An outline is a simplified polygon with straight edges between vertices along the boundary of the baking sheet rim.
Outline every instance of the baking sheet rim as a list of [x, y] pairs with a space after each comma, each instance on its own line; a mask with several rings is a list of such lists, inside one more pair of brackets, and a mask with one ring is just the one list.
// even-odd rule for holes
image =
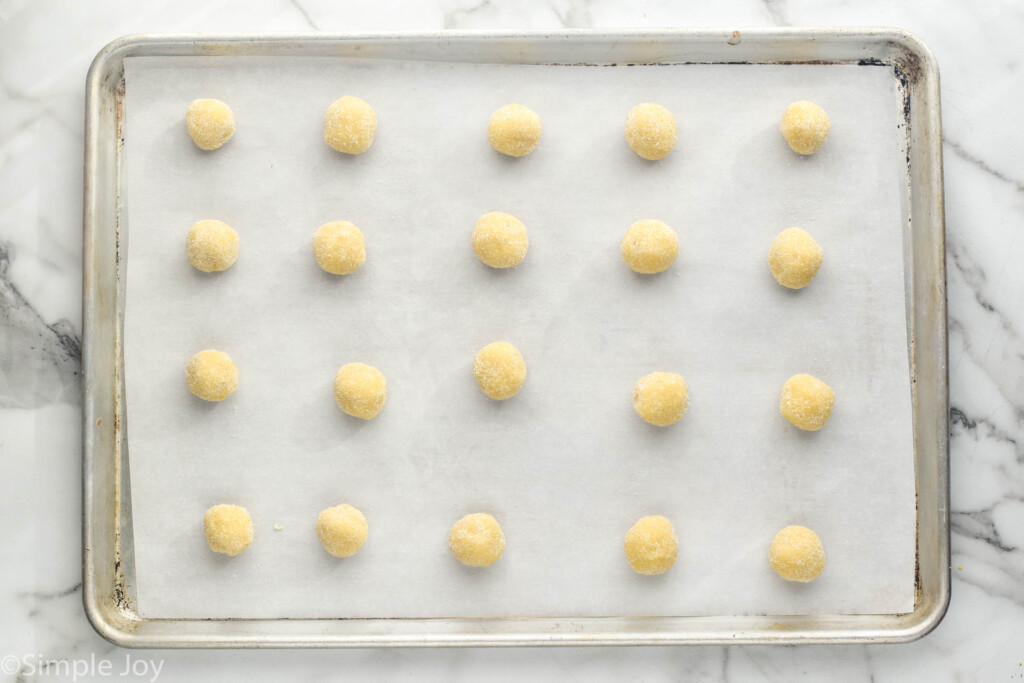
[[[831, 36], [848, 40], [860, 39], [890, 41], [892, 46], [902, 47], [911, 58], [903, 67], [908, 78], [920, 80], [925, 101], [929, 106], [924, 115], [931, 135], [924, 159], [929, 165], [924, 171], [926, 185], [937, 191], [932, 209], [931, 228], [935, 242], [929, 246], [941, 249], [944, 241], [941, 194], [941, 142], [936, 144], [939, 123], [937, 67], [927, 48], [918, 38], [898, 29], [746, 29], [738, 31], [722, 31], [697, 29], [649, 31], [640, 30], [607, 32], [598, 30], [503, 32], [499, 31], [477, 32], [399, 33], [333, 35], [294, 35], [194, 36], [129, 36], [113, 42], [98, 55], [89, 73], [86, 136], [86, 193], [84, 267], [85, 271], [83, 356], [85, 407], [84, 411], [85, 425], [83, 463], [83, 555], [84, 601], [89, 619], [103, 636], [119, 644], [142, 646], [186, 646], [263, 645], [272, 646], [413, 645], [448, 645], [581, 644], [703, 643], [724, 642], [862, 642], [866, 641], [895, 642], [916, 639], [931, 630], [941, 619], [948, 603], [948, 566], [944, 578], [941, 570], [938, 575], [937, 594], [929, 596], [928, 605], [921, 598], [921, 570], [918, 566], [918, 598], [912, 627], [883, 628], [827, 636], [827, 631], [775, 630], [780, 624], [774, 622], [768, 632], [746, 629], [734, 629], [696, 635], [685, 632], [654, 633], [634, 632], [588, 634], [584, 633], [555, 633], [539, 631], [531, 634], [496, 633], [456, 634], [438, 633], [434, 635], [418, 634], [406, 637], [397, 635], [359, 636], [344, 634], [325, 640], [312, 637], [266, 637], [258, 643], [241, 634], [234, 636], [221, 634], [207, 639], [198, 632], [181, 636], [161, 634], [141, 638], [136, 634], [143, 622], [165, 620], [140, 620], [133, 612], [130, 598], [125, 591], [124, 569], [121, 564], [119, 542], [114, 542], [114, 552], [113, 565], [121, 574], [114, 582], [114, 595], [101, 599], [97, 590], [96, 565], [92, 540], [95, 536], [96, 509], [99, 505], [93, 495], [96, 438], [94, 434], [96, 387], [93, 371], [95, 319], [98, 284], [95, 265], [95, 241], [98, 219], [97, 179], [92, 172], [97, 168], [97, 153], [103, 141], [116, 144], [117, 140], [104, 139], [97, 122], [102, 118], [99, 101], [103, 95], [116, 98], [116, 121], [119, 133], [120, 122], [120, 94], [116, 89], [123, 86], [123, 79], [113, 87], [115, 92], [102, 92], [105, 86], [109, 90], [112, 77], [124, 79], [122, 59], [133, 51], [151, 49], [159, 55], [161, 46], [173, 45], [172, 54], [231, 54], [230, 48], [243, 43], [262, 45], [262, 49], [286, 46], [295, 47], [293, 40], [302, 45], [333, 45], [337, 43], [370, 42], [443, 41], [447, 44], [454, 40], [510, 40], [514, 41], [588, 38], [594, 40], [638, 41], [642, 38], [684, 42], [694, 38], [708, 41], [720, 37], [730, 44], [741, 34], [748, 41], [752, 34], [755, 39], [768, 43], [772, 41], [811, 39], [823, 40]], [[944, 429], [937, 435], [937, 481], [939, 485], [935, 502], [939, 511], [938, 528], [939, 538], [938, 558], [948, 557], [948, 476], [948, 446]], [[936, 280], [933, 284], [941, 296], [935, 300], [937, 319], [941, 321], [940, 329], [924, 331], [936, 334], [941, 346], [939, 388], [940, 404], [948, 406], [948, 380], [945, 374], [946, 336], [945, 321], [944, 262], [940, 260], [936, 265]], [[918, 475], [918, 501], [921, 497], [920, 475], [922, 467], [918, 445], [919, 419], [916, 386], [914, 403], [916, 467]], [[456, 623], [461, 620], [435, 619], [411, 620], [340, 620], [325, 621], [363, 621], [371, 623], [386, 621], [407, 621]], [[108, 521], [116, 538], [120, 517], [119, 508], [107, 507], [114, 512]], [[915, 349], [915, 332], [921, 333], [911, 325], [911, 348], [914, 376], [917, 369], [917, 357]], [[112, 440], [119, 446], [122, 426], [116, 418], [109, 421], [116, 430]], [[115, 495], [120, 496], [120, 462], [115, 466]], [[612, 620], [616, 617], [568, 618], [573, 622]], [[695, 620], [714, 620], [720, 617], [665, 617], [658, 620], [686, 619]], [[549, 622], [567, 620], [552, 619], [510, 619], [497, 621], [526, 622], [532, 621]], [[865, 621], [876, 615], [860, 615], [856, 617], [841, 617], [846, 621]], [[944, 428], [948, 422], [948, 410], [935, 417]], [[915, 216], [914, 196], [921, 197], [912, 193], [909, 216]], [[921, 548], [920, 510], [919, 506], [918, 552]], [[913, 313], [917, 302], [908, 302], [908, 314]], [[288, 619], [292, 622], [314, 622], [326, 620]], [[911, 110], [908, 92], [907, 116], [909, 121]], [[869, 58], [858, 63], [878, 64]], [[193, 620], [176, 620], [168, 623], [188, 623]], [[915, 230], [922, 229], [920, 221], [912, 225]], [[485, 619], [469, 619], [470, 622], [489, 622]], [[118, 375], [116, 389], [119, 394], [121, 380]], [[113, 454], [119, 458], [121, 449], [115, 448]], [[114, 177], [113, 183], [119, 188], [119, 178]], [[908, 259], [913, 272], [915, 259]], [[120, 291], [114, 297], [120, 305]], [[221, 622], [258, 620], [216, 620]], [[908, 284], [914, 275], [911, 271], [908, 275]], [[121, 362], [119, 346], [116, 361]], [[894, 64], [899, 75], [901, 65]], [[792, 60], [776, 60], [776, 64]], [[913, 168], [908, 165], [908, 177]], [[850, 60], [836, 60], [829, 64]], [[116, 207], [114, 218], [116, 226]], [[116, 153], [119, 160], [119, 148]]]

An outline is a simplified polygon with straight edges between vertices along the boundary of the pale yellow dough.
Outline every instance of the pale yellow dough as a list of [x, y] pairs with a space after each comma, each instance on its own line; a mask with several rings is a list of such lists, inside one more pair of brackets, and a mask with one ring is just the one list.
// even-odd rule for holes
[[191, 227], [186, 240], [186, 251], [191, 264], [201, 272], [215, 272], [224, 271], [234, 264], [238, 256], [240, 240], [237, 232], [223, 221], [207, 219], [198, 221]]
[[792, 227], [781, 232], [773, 241], [770, 247], [768, 261], [771, 272], [778, 283], [790, 289], [800, 289], [807, 286], [813, 280], [823, 262], [823, 250], [815, 240], [805, 231], [797, 227]]
[[365, 517], [361, 511], [347, 503], [323, 510], [319, 515], [316, 524], [318, 538], [327, 552], [336, 557], [345, 558], [354, 555], [365, 543], [368, 537], [368, 525]]
[[387, 385], [384, 373], [373, 367], [359, 362], [343, 365], [336, 374], [334, 388], [335, 399], [342, 411], [349, 415], [366, 420], [376, 417], [384, 407], [387, 397]]
[[252, 543], [254, 536], [254, 526], [248, 511], [243, 507], [227, 504], [219, 504], [208, 509], [204, 516], [204, 530], [209, 547], [212, 551], [232, 556], [236, 556], [248, 547]]
[[525, 361], [520, 352], [509, 342], [496, 342], [487, 345], [478, 352], [474, 359], [473, 369], [478, 385], [487, 396], [496, 400], [503, 400], [511, 397], [518, 393], [525, 381], [527, 371]]
[[814, 103], [804, 100], [791, 103], [786, 109], [782, 117], [780, 128], [782, 134], [788, 143], [792, 150], [802, 155], [811, 155], [818, 151], [824, 144], [830, 132], [830, 121], [824, 109]]
[[186, 368], [186, 379], [189, 391], [199, 398], [208, 401], [220, 401], [225, 399], [237, 389], [239, 380], [238, 370], [228, 354], [217, 350], [204, 350], [194, 355], [190, 360]]
[[503, 154], [515, 157], [522, 157], [532, 152], [538, 146], [542, 131], [541, 119], [537, 113], [522, 105], [513, 103], [500, 108], [493, 113], [488, 123], [488, 139], [492, 148]]
[[189, 134], [193, 141], [200, 149], [208, 151], [217, 149], [226, 143], [232, 136], [235, 131], [235, 118], [229, 106], [222, 101], [215, 99], [198, 99], [191, 102], [186, 112], [186, 126]]
[[485, 264], [494, 268], [509, 268], [520, 264], [525, 258], [528, 248], [528, 234], [526, 226], [514, 216], [499, 212], [490, 212], [480, 217], [477, 221], [472, 236], [472, 246], [478, 258]]
[[798, 374], [788, 379], [783, 387], [780, 400], [780, 411], [785, 418], [800, 429], [808, 431], [820, 430], [829, 420], [835, 400], [834, 392], [826, 383], [808, 374]]
[[679, 421], [685, 413], [689, 403], [688, 390], [685, 380], [678, 374], [666, 372], [654, 372], [643, 377], [635, 385], [633, 396], [633, 405], [638, 415], [648, 423], [663, 427], [672, 425]]
[[334, 150], [348, 154], [356, 155], [364, 153], [372, 145], [377, 127], [377, 117], [373, 108], [365, 101], [357, 97], [346, 95], [333, 102], [328, 108], [324, 116], [323, 133], [325, 142]]
[[477, 513], [464, 516], [451, 527], [448, 540], [450, 551], [459, 562], [472, 567], [485, 567], [491, 565], [502, 556], [505, 546], [505, 537], [499, 524], [492, 515], [484, 513]]
[[622, 258], [626, 265], [634, 271], [643, 274], [653, 274], [663, 272], [673, 265], [678, 255], [679, 247], [678, 237], [672, 228], [663, 222], [655, 219], [646, 219], [638, 221], [630, 226], [623, 238], [620, 249]]
[[356, 271], [365, 263], [366, 257], [365, 237], [358, 227], [347, 221], [337, 221], [323, 224], [315, 233], [313, 239], [313, 251], [318, 264], [326, 272], [338, 275], [349, 274]]
[[675, 564], [678, 554], [678, 539], [672, 523], [665, 517], [656, 515], [643, 517], [636, 522], [626, 535], [624, 543], [624, 549], [627, 560], [634, 571], [646, 575], [656, 575], [666, 572]]
[[787, 526], [777, 533], [770, 546], [769, 557], [770, 564], [780, 577], [788, 581], [801, 582], [809, 582], [815, 580], [824, 570], [826, 562], [822, 543], [814, 531], [802, 526]]
[[678, 137], [678, 129], [672, 113], [660, 104], [644, 103], [636, 106], [628, 113], [625, 126], [625, 137], [630, 147], [641, 157], [648, 160], [661, 160], [674, 150]]

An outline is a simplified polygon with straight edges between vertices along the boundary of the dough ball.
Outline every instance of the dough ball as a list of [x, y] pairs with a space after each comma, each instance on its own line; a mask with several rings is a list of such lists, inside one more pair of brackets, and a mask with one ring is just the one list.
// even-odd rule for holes
[[782, 231], [773, 241], [770, 248], [768, 261], [772, 273], [778, 283], [790, 289], [799, 289], [808, 285], [816, 275], [823, 261], [823, 250], [809, 234], [800, 228], [794, 227]]
[[449, 547], [452, 554], [463, 564], [474, 567], [483, 567], [491, 565], [502, 556], [505, 546], [505, 538], [500, 526], [493, 516], [485, 513], [476, 513], [464, 516], [452, 526], [449, 535]]
[[818, 151], [824, 144], [830, 131], [830, 121], [824, 109], [814, 103], [804, 100], [792, 103], [788, 106], [783, 114], [780, 126], [781, 133], [794, 151], [802, 155], [811, 155]]
[[194, 142], [200, 149], [209, 151], [217, 149], [226, 143], [232, 136], [235, 131], [235, 121], [232, 111], [225, 102], [215, 99], [198, 99], [191, 102], [186, 113], [186, 124], [188, 132]]
[[473, 249], [480, 260], [487, 265], [496, 268], [509, 268], [517, 265], [524, 260], [528, 247], [528, 234], [526, 226], [514, 216], [499, 212], [491, 212], [480, 217], [476, 223], [472, 238]]
[[672, 524], [666, 517], [656, 515], [641, 517], [626, 534], [624, 545], [625, 555], [632, 569], [638, 573], [646, 575], [657, 575], [669, 570], [675, 563], [678, 553], [678, 539]]
[[623, 238], [621, 245], [621, 253], [623, 260], [633, 271], [643, 274], [653, 274], [663, 272], [673, 265], [678, 255], [679, 245], [678, 237], [672, 228], [661, 221], [653, 219], [645, 219], [632, 224]]
[[336, 275], [349, 274], [357, 270], [365, 263], [366, 257], [365, 239], [363, 234], [353, 223], [346, 221], [336, 221], [322, 225], [315, 233], [313, 239], [313, 251], [318, 264], [323, 270]]
[[642, 377], [634, 387], [633, 405], [638, 415], [648, 423], [662, 427], [674, 424], [680, 420], [686, 412], [689, 402], [687, 385], [683, 377], [675, 373], [655, 372]]
[[625, 137], [630, 147], [641, 157], [648, 160], [660, 160], [675, 149], [678, 137], [678, 129], [674, 118], [669, 110], [657, 104], [644, 103], [636, 106], [628, 113], [625, 126]]
[[526, 374], [526, 366], [524, 358], [514, 346], [507, 342], [495, 342], [484, 347], [475, 356], [473, 369], [478, 384], [483, 392], [489, 397], [496, 400], [504, 400], [517, 394], [525, 382]]
[[786, 581], [809, 582], [817, 578], [825, 568], [825, 555], [821, 541], [814, 531], [802, 526], [787, 526], [777, 533], [770, 546], [769, 559], [772, 568]]
[[332, 103], [325, 112], [323, 134], [327, 144], [336, 151], [354, 155], [364, 153], [372, 144], [377, 126], [377, 119], [374, 109], [362, 99], [352, 96], [343, 96]]
[[194, 267], [203, 272], [216, 272], [225, 270], [234, 264], [238, 256], [240, 242], [238, 233], [224, 222], [217, 220], [202, 220], [195, 223], [189, 231], [186, 242], [186, 249], [189, 260]]
[[374, 367], [361, 363], [350, 363], [341, 367], [335, 377], [334, 390], [336, 402], [343, 412], [349, 415], [366, 420], [371, 419], [378, 415], [385, 405], [387, 397], [387, 388], [385, 375]]
[[204, 350], [194, 355], [189, 362], [186, 369], [186, 380], [190, 392], [201, 399], [209, 401], [220, 401], [225, 399], [237, 389], [239, 377], [237, 368], [227, 353], [215, 350]]
[[534, 151], [540, 140], [542, 129], [541, 118], [534, 112], [521, 104], [510, 104], [500, 108], [492, 114], [488, 127], [488, 137], [491, 147], [500, 153], [515, 157], [522, 157]]
[[319, 514], [316, 525], [318, 537], [327, 552], [336, 557], [343, 558], [352, 556], [364, 545], [368, 536], [368, 524], [361, 511], [348, 504], [342, 504], [324, 510]]
[[243, 507], [227, 504], [219, 504], [208, 509], [204, 516], [204, 529], [208, 544], [212, 551], [232, 556], [236, 556], [244, 550], [252, 543], [254, 536], [254, 528], [252, 520], [247, 510]]
[[788, 379], [782, 390], [780, 402], [780, 411], [785, 418], [802, 430], [815, 431], [822, 428], [829, 420], [834, 402], [834, 392], [826, 383], [808, 374], [798, 374]]

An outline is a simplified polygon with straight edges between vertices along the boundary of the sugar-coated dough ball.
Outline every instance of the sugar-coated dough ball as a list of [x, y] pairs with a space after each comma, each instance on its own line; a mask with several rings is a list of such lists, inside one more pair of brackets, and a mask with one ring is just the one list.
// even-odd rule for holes
[[636, 106], [628, 113], [625, 126], [625, 137], [630, 147], [641, 157], [648, 160], [658, 160], [663, 158], [675, 149], [678, 137], [678, 129], [672, 113], [660, 104], [644, 103]]
[[621, 243], [621, 253], [623, 261], [635, 272], [643, 274], [653, 274], [663, 272], [673, 265], [678, 255], [679, 247], [678, 237], [673, 229], [662, 221], [651, 219], [645, 219], [632, 224], [627, 231]]
[[780, 402], [780, 411], [785, 418], [802, 430], [815, 431], [822, 428], [829, 421], [835, 398], [833, 390], [824, 382], [808, 374], [798, 374], [788, 379], [783, 387]]
[[226, 143], [231, 137], [235, 130], [235, 121], [232, 111], [225, 102], [215, 99], [198, 99], [191, 102], [186, 113], [186, 124], [188, 132], [194, 142], [200, 149], [209, 151], [217, 149]]
[[805, 231], [794, 226], [783, 231], [772, 241], [768, 259], [770, 270], [778, 283], [790, 289], [799, 289], [808, 285], [816, 275], [823, 261], [823, 251], [819, 244]]
[[822, 147], [826, 140], [830, 131], [830, 121], [824, 109], [814, 103], [804, 100], [791, 103], [786, 109], [781, 120], [780, 129], [789, 146], [796, 152], [802, 155], [814, 154]]
[[315, 233], [313, 239], [313, 250], [317, 262], [323, 270], [336, 275], [349, 274], [357, 270], [365, 263], [366, 257], [365, 237], [358, 227], [347, 221], [337, 221], [324, 224]]
[[624, 545], [625, 555], [632, 569], [638, 573], [646, 575], [658, 575], [668, 570], [675, 564], [678, 553], [678, 539], [672, 524], [666, 517], [656, 515], [641, 517], [626, 534]]
[[507, 342], [495, 342], [484, 347], [475, 355], [473, 370], [478, 384], [483, 392], [489, 397], [496, 400], [503, 400], [511, 397], [518, 393], [525, 381], [526, 375], [526, 365], [523, 356], [513, 345]]
[[777, 533], [770, 546], [769, 559], [772, 568], [786, 581], [809, 582], [817, 578], [825, 568], [825, 555], [821, 541], [814, 531], [802, 526], [787, 526]]
[[488, 137], [491, 147], [502, 154], [517, 157], [522, 157], [532, 152], [537, 146], [541, 137], [542, 127], [540, 116], [521, 104], [510, 104], [500, 108], [492, 114], [488, 127]]
[[337, 404], [346, 414], [366, 420], [376, 417], [384, 407], [387, 397], [387, 385], [384, 373], [371, 366], [357, 362], [347, 364], [341, 367], [335, 376], [334, 391]]
[[364, 545], [368, 536], [368, 524], [362, 512], [353, 506], [346, 504], [342, 504], [324, 510], [319, 514], [316, 525], [318, 537], [326, 551], [336, 557], [343, 558], [352, 556]]
[[225, 399], [237, 389], [239, 379], [238, 370], [228, 354], [217, 350], [204, 350], [194, 355], [190, 360], [186, 369], [186, 380], [190, 392], [201, 399], [209, 401], [220, 401]]
[[372, 144], [377, 127], [377, 119], [374, 109], [365, 101], [357, 97], [346, 95], [333, 102], [325, 112], [323, 133], [325, 142], [334, 150], [352, 155], [364, 153]]
[[238, 233], [223, 221], [206, 219], [196, 222], [189, 231], [186, 241], [186, 249], [189, 260], [194, 267], [203, 272], [216, 272], [225, 270], [234, 264], [238, 256], [240, 242]]
[[502, 556], [505, 546], [505, 538], [500, 526], [493, 516], [485, 513], [476, 513], [464, 516], [452, 526], [449, 535], [449, 548], [454, 557], [464, 564], [473, 567], [483, 567], [491, 565]]
[[686, 411], [689, 403], [688, 390], [685, 380], [678, 374], [666, 372], [654, 372], [643, 377], [635, 385], [633, 396], [633, 405], [638, 415], [648, 423], [662, 427], [674, 424], [682, 418]]
[[499, 212], [490, 212], [482, 216], [477, 220], [472, 237], [472, 246], [479, 259], [485, 264], [494, 268], [507, 268], [515, 266], [524, 261], [528, 248], [528, 234], [526, 226], [514, 216]]
[[236, 556], [244, 550], [252, 543], [254, 536], [254, 528], [252, 520], [247, 510], [243, 507], [227, 504], [219, 504], [208, 509], [204, 516], [204, 529], [208, 544], [212, 551], [232, 556]]

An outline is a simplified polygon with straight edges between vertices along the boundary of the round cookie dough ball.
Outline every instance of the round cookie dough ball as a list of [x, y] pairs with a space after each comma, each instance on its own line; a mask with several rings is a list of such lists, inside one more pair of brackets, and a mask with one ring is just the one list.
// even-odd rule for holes
[[802, 155], [811, 155], [818, 151], [824, 144], [830, 131], [830, 121], [824, 109], [814, 103], [804, 100], [791, 103], [786, 109], [782, 117], [780, 128], [782, 134], [788, 143], [792, 150]]
[[348, 504], [342, 504], [324, 510], [319, 514], [316, 525], [318, 537], [326, 551], [335, 557], [344, 558], [354, 555], [366, 542], [368, 535], [368, 524], [361, 511]]
[[186, 249], [189, 260], [194, 267], [203, 272], [217, 272], [225, 270], [235, 263], [238, 256], [240, 239], [238, 233], [223, 221], [206, 219], [196, 222], [189, 231], [186, 241]]
[[660, 160], [672, 152], [676, 145], [678, 137], [678, 129], [674, 118], [670, 111], [661, 105], [649, 103], [644, 103], [636, 106], [628, 113], [625, 126], [625, 137], [630, 147], [641, 157], [648, 160]]
[[500, 526], [493, 516], [485, 513], [477, 513], [464, 516], [452, 526], [449, 535], [449, 548], [454, 557], [466, 566], [483, 567], [491, 565], [502, 556], [505, 546], [505, 538]]
[[800, 429], [808, 431], [815, 431], [820, 429], [829, 421], [835, 398], [833, 390], [824, 382], [808, 374], [800, 374], [790, 377], [783, 386], [780, 402], [780, 411], [785, 418]]
[[786, 581], [809, 582], [817, 578], [825, 568], [825, 555], [821, 541], [814, 531], [802, 526], [787, 526], [777, 533], [770, 546], [769, 559], [772, 568]]
[[201, 399], [208, 401], [222, 401], [232, 394], [237, 388], [239, 379], [238, 370], [228, 354], [217, 350], [204, 350], [194, 355], [190, 360], [186, 368], [186, 380], [190, 392]]
[[771, 272], [778, 283], [790, 289], [800, 289], [807, 286], [815, 276], [823, 262], [823, 250], [815, 240], [805, 231], [796, 227], [783, 230], [772, 242], [769, 253], [768, 261]]
[[526, 365], [523, 356], [513, 345], [507, 342], [495, 342], [484, 347], [475, 355], [473, 369], [478, 385], [487, 396], [496, 400], [504, 400], [517, 394], [525, 382], [526, 374]]
[[204, 530], [209, 547], [212, 551], [232, 556], [236, 556], [244, 550], [252, 543], [254, 536], [254, 528], [252, 520], [247, 510], [243, 507], [227, 504], [219, 504], [208, 509], [204, 516]]
[[655, 372], [642, 377], [635, 385], [633, 396], [633, 405], [638, 415], [648, 423], [663, 427], [672, 425], [679, 421], [686, 412], [689, 402], [687, 385], [683, 377], [675, 373]]
[[482, 216], [477, 220], [472, 237], [472, 246], [478, 258], [485, 264], [494, 268], [507, 268], [515, 266], [524, 261], [528, 248], [528, 234], [526, 226], [514, 216], [499, 212], [490, 212]]
[[672, 228], [663, 222], [655, 219], [644, 219], [636, 222], [629, 227], [621, 243], [621, 256], [627, 266], [637, 273], [652, 274], [663, 272], [673, 265], [678, 255], [679, 247], [678, 237]]
[[366, 257], [365, 239], [363, 234], [353, 223], [346, 221], [336, 221], [324, 224], [315, 233], [313, 239], [313, 251], [318, 264], [323, 270], [336, 275], [345, 275], [356, 271], [365, 263]]
[[492, 148], [503, 154], [515, 157], [522, 157], [534, 151], [540, 140], [542, 129], [541, 119], [537, 114], [525, 106], [513, 103], [500, 108], [492, 114], [488, 126], [488, 138]]
[[366, 420], [376, 417], [384, 407], [387, 397], [387, 385], [385, 375], [374, 367], [359, 362], [343, 365], [336, 374], [334, 388], [335, 399], [342, 411], [349, 415]]
[[328, 108], [324, 117], [323, 135], [326, 143], [334, 150], [348, 154], [356, 155], [365, 152], [372, 144], [377, 127], [377, 119], [374, 109], [365, 101], [357, 97], [345, 95], [333, 102]]
[[186, 124], [188, 132], [194, 142], [200, 149], [208, 151], [217, 149], [226, 143], [232, 136], [235, 131], [235, 121], [232, 111], [225, 102], [215, 99], [198, 99], [191, 102], [186, 113]]
[[634, 571], [646, 575], [658, 575], [668, 570], [675, 564], [678, 553], [678, 539], [672, 524], [666, 517], [656, 515], [643, 517], [636, 522], [626, 535], [624, 543], [624, 549], [627, 560]]

